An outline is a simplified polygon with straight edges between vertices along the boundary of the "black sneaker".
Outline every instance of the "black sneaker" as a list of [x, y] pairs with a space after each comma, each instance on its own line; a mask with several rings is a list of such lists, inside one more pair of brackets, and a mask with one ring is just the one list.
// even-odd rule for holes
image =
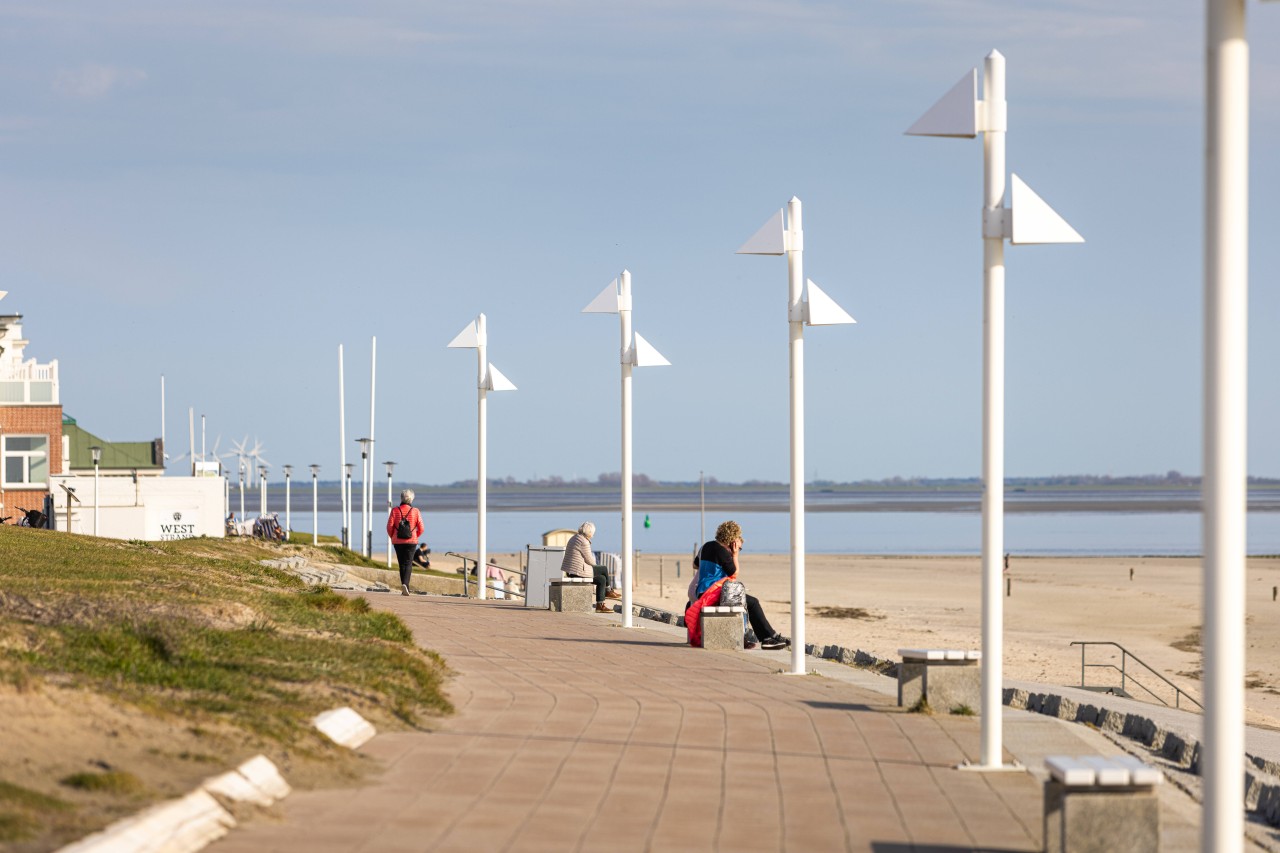
[[774, 650], [785, 649], [789, 644], [786, 638], [777, 635], [761, 642], [761, 647], [765, 650]]

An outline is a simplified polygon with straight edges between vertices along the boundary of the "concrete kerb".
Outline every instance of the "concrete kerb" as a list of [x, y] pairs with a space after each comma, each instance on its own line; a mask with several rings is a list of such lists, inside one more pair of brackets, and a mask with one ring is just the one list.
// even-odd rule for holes
[[[1003, 699], [1005, 705], [1092, 727], [1117, 738], [1124, 738], [1135, 741], [1166, 762], [1168, 768], [1199, 777], [1202, 746], [1198, 739], [1185, 732], [1173, 731], [1144, 715], [1076, 701], [1060, 694], [1035, 692], [1019, 688], [1004, 688]], [[1252, 767], [1245, 770], [1245, 810], [1268, 825], [1280, 827], [1280, 763], [1246, 753], [1245, 758]], [[1196, 787], [1181, 782], [1176, 774], [1170, 774], [1170, 781], [1199, 801], [1200, 793]]]
[[[228, 808], [239, 803], [265, 808], [287, 796], [292, 790], [275, 765], [265, 755], [257, 755], [230, 771], [208, 779], [186, 796], [153, 805], [135, 815], [120, 820], [99, 831], [62, 848], [59, 853], [195, 853], [228, 833], [238, 823]], [[313, 722], [320, 731], [338, 743], [353, 749], [367, 741], [375, 732], [374, 728], [351, 708], [344, 707], [318, 715]]]

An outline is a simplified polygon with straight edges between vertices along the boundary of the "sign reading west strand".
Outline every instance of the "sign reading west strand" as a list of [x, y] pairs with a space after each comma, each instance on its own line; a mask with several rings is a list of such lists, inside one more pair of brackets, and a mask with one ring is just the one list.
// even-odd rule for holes
[[200, 514], [197, 508], [170, 508], [163, 509], [148, 509], [146, 517], [146, 538], [151, 541], [166, 541], [196, 537], [200, 535], [199, 524]]

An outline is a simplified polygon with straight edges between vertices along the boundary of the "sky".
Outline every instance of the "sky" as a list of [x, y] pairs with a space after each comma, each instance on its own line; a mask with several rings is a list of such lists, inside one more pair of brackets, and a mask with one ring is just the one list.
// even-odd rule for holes
[[[903, 136], [903, 131], [994, 48], [1008, 60], [1008, 165], [1087, 239], [1083, 245], [1007, 247], [1006, 475], [1200, 473], [1204, 4], [1147, 0], [901, 0], [849, 3], [796, 0], [348, 0], [176, 2], [172, 0], [10, 0], [0, 7], [0, 288], [9, 291], [0, 311], [24, 314], [29, 357], [60, 362], [63, 410], [105, 440], [145, 440], [161, 435], [160, 383], [166, 377], [165, 435], [171, 457], [188, 452], [188, 409], [221, 454], [246, 436], [273, 466], [320, 464], [323, 479], [339, 468], [338, 345], [345, 346], [348, 457], [369, 430], [371, 340], [377, 336], [375, 460], [396, 460], [396, 481], [443, 483], [476, 477], [476, 357], [445, 345], [482, 311], [489, 320], [489, 358], [520, 390], [488, 395], [490, 476], [591, 478], [620, 468], [618, 317], [579, 313], [623, 268], [632, 272], [635, 328], [672, 363], [634, 372], [634, 468], [660, 480], [786, 480], [789, 468], [786, 260], [734, 253], [792, 195], [804, 202], [805, 272], [859, 322], [805, 330], [806, 478], [973, 477], [981, 473], [982, 142]], [[1249, 3], [1252, 80], [1249, 473], [1280, 476], [1280, 240], [1280, 3]]]

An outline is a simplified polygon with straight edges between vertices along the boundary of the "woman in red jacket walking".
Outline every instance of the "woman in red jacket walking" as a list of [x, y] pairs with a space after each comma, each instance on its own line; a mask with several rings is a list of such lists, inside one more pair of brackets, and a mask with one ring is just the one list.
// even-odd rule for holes
[[406, 489], [401, 492], [401, 504], [390, 511], [387, 526], [387, 533], [391, 538], [397, 556], [402, 587], [402, 595], [408, 596], [414, 556], [419, 547], [418, 540], [425, 530], [420, 511], [411, 505], [416, 495], [412, 489]]

